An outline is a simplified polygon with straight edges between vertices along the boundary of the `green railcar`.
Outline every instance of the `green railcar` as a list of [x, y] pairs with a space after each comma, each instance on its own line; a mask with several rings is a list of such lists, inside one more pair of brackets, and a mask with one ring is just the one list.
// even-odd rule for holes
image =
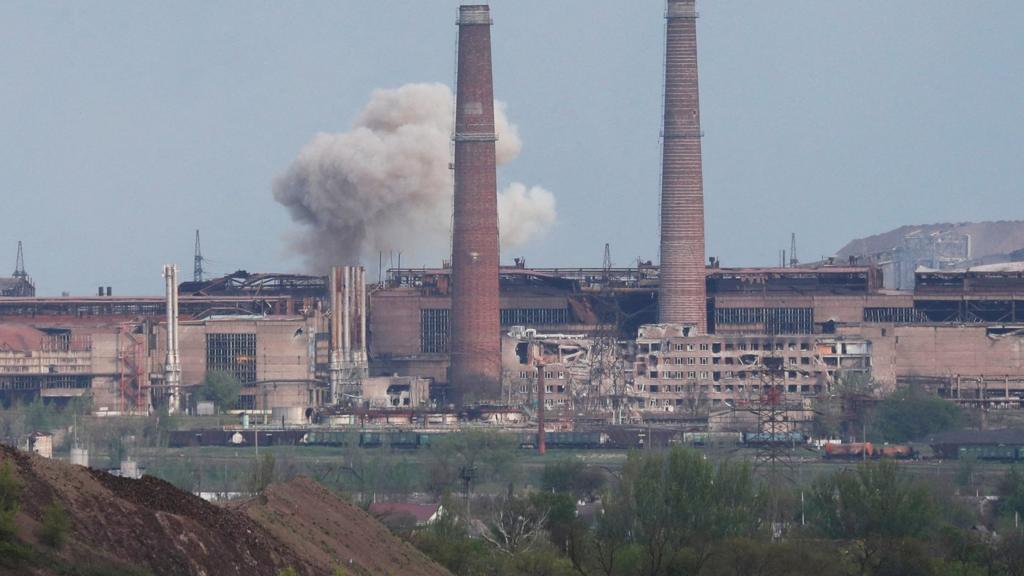
[[361, 432], [359, 436], [359, 445], [362, 447], [379, 447], [383, 445], [384, 441], [383, 434], [379, 432]]
[[418, 447], [420, 434], [410, 431], [400, 431], [398, 432], [392, 432], [388, 440], [391, 448], [414, 449]]
[[964, 445], [959, 447], [958, 454], [959, 458], [964, 459], [991, 460], [1014, 461], [1024, 459], [1024, 449], [1015, 446], [999, 445]]

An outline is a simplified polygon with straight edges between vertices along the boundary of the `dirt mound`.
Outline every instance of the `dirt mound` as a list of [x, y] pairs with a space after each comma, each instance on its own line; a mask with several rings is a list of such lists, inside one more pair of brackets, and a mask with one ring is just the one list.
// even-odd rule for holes
[[941, 223], [924, 225], [907, 225], [882, 233], [851, 241], [837, 252], [837, 256], [842, 259], [852, 256], [868, 256], [880, 253], [900, 245], [905, 236], [912, 233], [927, 234], [942, 232], [954, 232], [971, 236], [971, 258], [981, 258], [985, 256], [1010, 253], [1024, 247], [1024, 221], [996, 221], [988, 222]]
[[315, 566], [342, 566], [348, 574], [382, 575], [437, 576], [450, 574], [409, 544], [392, 535], [386, 528], [361, 509], [342, 501], [313, 480], [301, 477], [286, 483], [273, 485], [266, 490], [262, 498], [242, 503], [237, 507]]
[[[47, 552], [34, 570], [9, 572], [45, 575], [61, 572], [62, 566], [132, 569], [159, 575], [245, 576], [274, 576], [289, 566], [306, 575], [330, 575], [341, 558], [353, 560], [352, 567], [344, 567], [351, 574], [445, 574], [425, 557], [393, 536], [379, 523], [307, 479], [269, 488], [264, 497], [240, 507], [220, 508], [151, 476], [138, 480], [113, 477], [105, 473], [31, 455], [0, 444], [0, 461], [14, 461], [16, 473], [24, 486], [21, 509], [17, 522], [19, 537], [39, 550], [48, 550], [37, 542], [35, 536], [48, 504], [58, 500], [67, 512], [70, 528], [68, 540], [59, 553]], [[358, 550], [383, 557], [367, 559]], [[410, 562], [416, 562], [416, 570], [405, 569]], [[299, 529], [305, 530], [302, 538], [295, 537]], [[338, 551], [332, 556], [325, 550]]]

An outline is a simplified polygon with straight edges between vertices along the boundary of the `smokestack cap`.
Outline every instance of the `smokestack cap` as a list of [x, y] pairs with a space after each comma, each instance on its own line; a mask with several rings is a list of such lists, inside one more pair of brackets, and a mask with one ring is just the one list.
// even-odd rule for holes
[[675, 18], [697, 18], [699, 15], [695, 8], [695, 0], [668, 0], [666, 12], [666, 18], [670, 19]]
[[489, 5], [462, 5], [459, 9], [459, 17], [456, 24], [460, 26], [465, 25], [492, 25], [493, 22], [489, 14]]

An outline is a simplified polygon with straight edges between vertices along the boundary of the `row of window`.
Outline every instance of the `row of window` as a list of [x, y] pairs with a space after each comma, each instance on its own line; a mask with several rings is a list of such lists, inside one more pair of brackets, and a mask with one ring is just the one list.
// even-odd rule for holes
[[[544, 375], [545, 379], [565, 379], [565, 371], [545, 371]], [[535, 376], [527, 371], [520, 371], [519, 378], [523, 380], [531, 379]]]
[[[779, 351], [794, 351], [799, 350], [808, 352], [811, 348], [809, 342], [749, 342], [735, 343], [729, 342], [723, 343], [719, 342], [707, 343], [681, 343], [669, 344], [666, 351], [674, 351], [678, 352], [687, 351], [691, 352], [696, 351], [719, 353], [723, 351]], [[662, 342], [651, 342], [638, 344], [641, 353], [658, 352], [662, 351]]]
[[[424, 353], [449, 353], [450, 321], [450, 310], [446, 308], [437, 309], [421, 309], [420, 330], [420, 351]], [[517, 325], [530, 326], [547, 326], [568, 324], [570, 320], [569, 308], [506, 308], [500, 310], [500, 324], [504, 327]]]
[[[698, 364], [703, 365], [717, 365], [721, 364], [728, 365], [737, 365], [742, 363], [737, 358], [731, 357], [726, 357], [722, 358], [716, 357], [668, 357], [662, 359], [665, 365], [694, 365]], [[785, 362], [791, 365], [811, 365], [811, 359], [808, 355], [804, 357], [786, 357]]]
[[[636, 386], [639, 392], [649, 391], [651, 393], [686, 393], [690, 394], [701, 393], [721, 393], [746, 392], [747, 388], [743, 385], [702, 385], [698, 386], [690, 385], [676, 385], [654, 384]], [[820, 393], [823, 389], [821, 384], [790, 384], [785, 386], [788, 392], [815, 393]], [[749, 392], [760, 392], [760, 385], [749, 385]]]
[[[728, 379], [736, 378], [743, 380], [747, 379], [750, 373], [746, 371], [717, 371], [713, 372], [703, 371], [698, 372], [696, 371], [650, 371], [647, 376], [652, 379], [656, 379], [660, 378], [670, 380], [686, 379], [693, 380], [699, 379], [704, 380], [713, 379], [715, 382], [723, 378]], [[809, 379], [813, 374], [805, 371], [785, 371], [785, 379], [795, 380], [796, 379]]]

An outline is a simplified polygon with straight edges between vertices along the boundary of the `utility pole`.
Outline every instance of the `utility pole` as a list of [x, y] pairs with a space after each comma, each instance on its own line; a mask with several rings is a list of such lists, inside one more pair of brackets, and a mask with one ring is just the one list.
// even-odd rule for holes
[[195, 233], [194, 254], [194, 267], [193, 282], [202, 282], [204, 274], [203, 265], [204, 259], [201, 252], [200, 237], [200, 233], [198, 228]]
[[541, 349], [535, 357], [534, 354], [535, 348], [532, 334], [528, 341], [528, 355], [531, 357], [532, 363], [536, 368], [537, 372], [536, 384], [537, 382], [537, 422], [538, 426], [537, 437], [537, 450], [540, 455], [544, 455], [546, 451], [545, 422], [545, 388], [546, 384], [545, 379], [545, 365], [543, 361], [543, 352]]

